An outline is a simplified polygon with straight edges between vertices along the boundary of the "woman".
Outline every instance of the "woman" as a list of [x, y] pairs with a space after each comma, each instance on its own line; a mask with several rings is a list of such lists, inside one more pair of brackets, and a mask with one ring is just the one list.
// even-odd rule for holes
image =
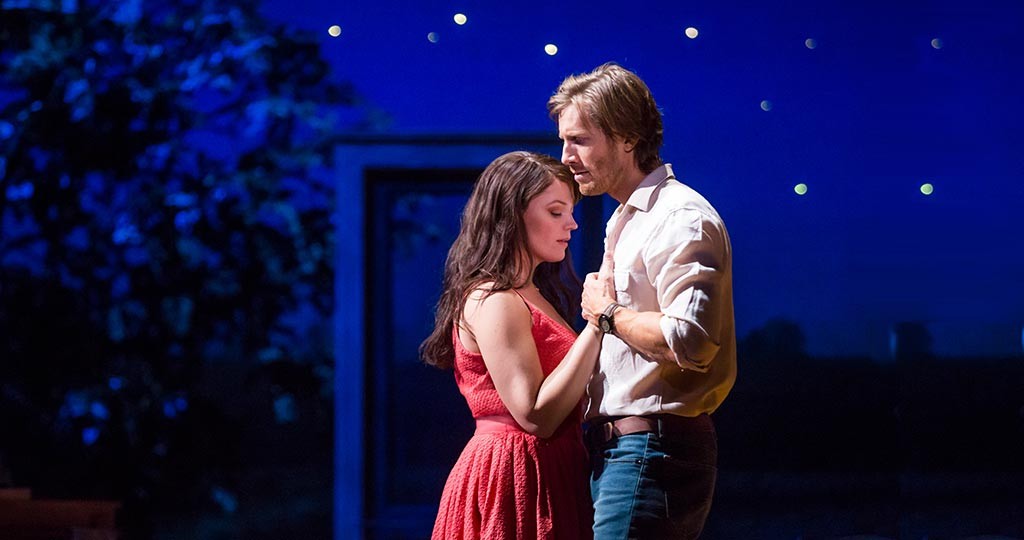
[[526, 152], [513, 152], [498, 158], [483, 171], [464, 210], [461, 230], [449, 252], [434, 331], [420, 348], [424, 362], [442, 368], [454, 367], [456, 381], [476, 421], [476, 431], [456, 463], [445, 486], [433, 533], [433, 539], [591, 538], [592, 513], [587, 480], [587, 455], [581, 440], [579, 403], [600, 349], [600, 330], [589, 323], [579, 338], [568, 324], [577, 301], [567, 282], [579, 286], [566, 252], [571, 233], [577, 227], [571, 212], [580, 195], [569, 170], [552, 157]]

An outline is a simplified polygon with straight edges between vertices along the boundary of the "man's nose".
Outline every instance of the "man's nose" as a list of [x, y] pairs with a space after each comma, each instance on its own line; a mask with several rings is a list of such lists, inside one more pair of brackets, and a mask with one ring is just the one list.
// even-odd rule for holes
[[567, 143], [563, 148], [561, 162], [566, 165], [568, 165], [575, 162], [576, 154]]

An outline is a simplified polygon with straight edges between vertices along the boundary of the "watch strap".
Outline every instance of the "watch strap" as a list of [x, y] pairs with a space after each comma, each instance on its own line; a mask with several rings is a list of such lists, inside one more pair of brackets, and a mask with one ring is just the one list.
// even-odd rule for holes
[[612, 302], [605, 308], [599, 317], [599, 327], [605, 334], [614, 334], [615, 330], [614, 313], [620, 308], [624, 307], [623, 305], [616, 302]]

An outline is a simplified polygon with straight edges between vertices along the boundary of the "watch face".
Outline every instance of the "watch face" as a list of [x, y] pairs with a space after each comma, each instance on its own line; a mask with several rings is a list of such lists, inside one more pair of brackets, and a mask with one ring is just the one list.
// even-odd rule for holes
[[598, 319], [599, 327], [604, 333], [610, 333], [612, 328], [610, 327], [612, 326], [610, 318], [608, 316], [601, 314]]

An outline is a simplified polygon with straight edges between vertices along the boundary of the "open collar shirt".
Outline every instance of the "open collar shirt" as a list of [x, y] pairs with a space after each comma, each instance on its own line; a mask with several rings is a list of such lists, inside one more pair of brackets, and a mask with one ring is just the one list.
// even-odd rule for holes
[[607, 248], [614, 250], [614, 281], [618, 303], [634, 311], [662, 313], [660, 327], [667, 343], [675, 354], [676, 362], [649, 360], [612, 333], [604, 336], [598, 366], [588, 386], [586, 404], [586, 418], [666, 413], [693, 416], [714, 411], [732, 388], [736, 373], [736, 344], [733, 309], [731, 245], [723, 220], [706, 199], [676, 179], [668, 163], [648, 174], [626, 202], [618, 207], [607, 224]]

